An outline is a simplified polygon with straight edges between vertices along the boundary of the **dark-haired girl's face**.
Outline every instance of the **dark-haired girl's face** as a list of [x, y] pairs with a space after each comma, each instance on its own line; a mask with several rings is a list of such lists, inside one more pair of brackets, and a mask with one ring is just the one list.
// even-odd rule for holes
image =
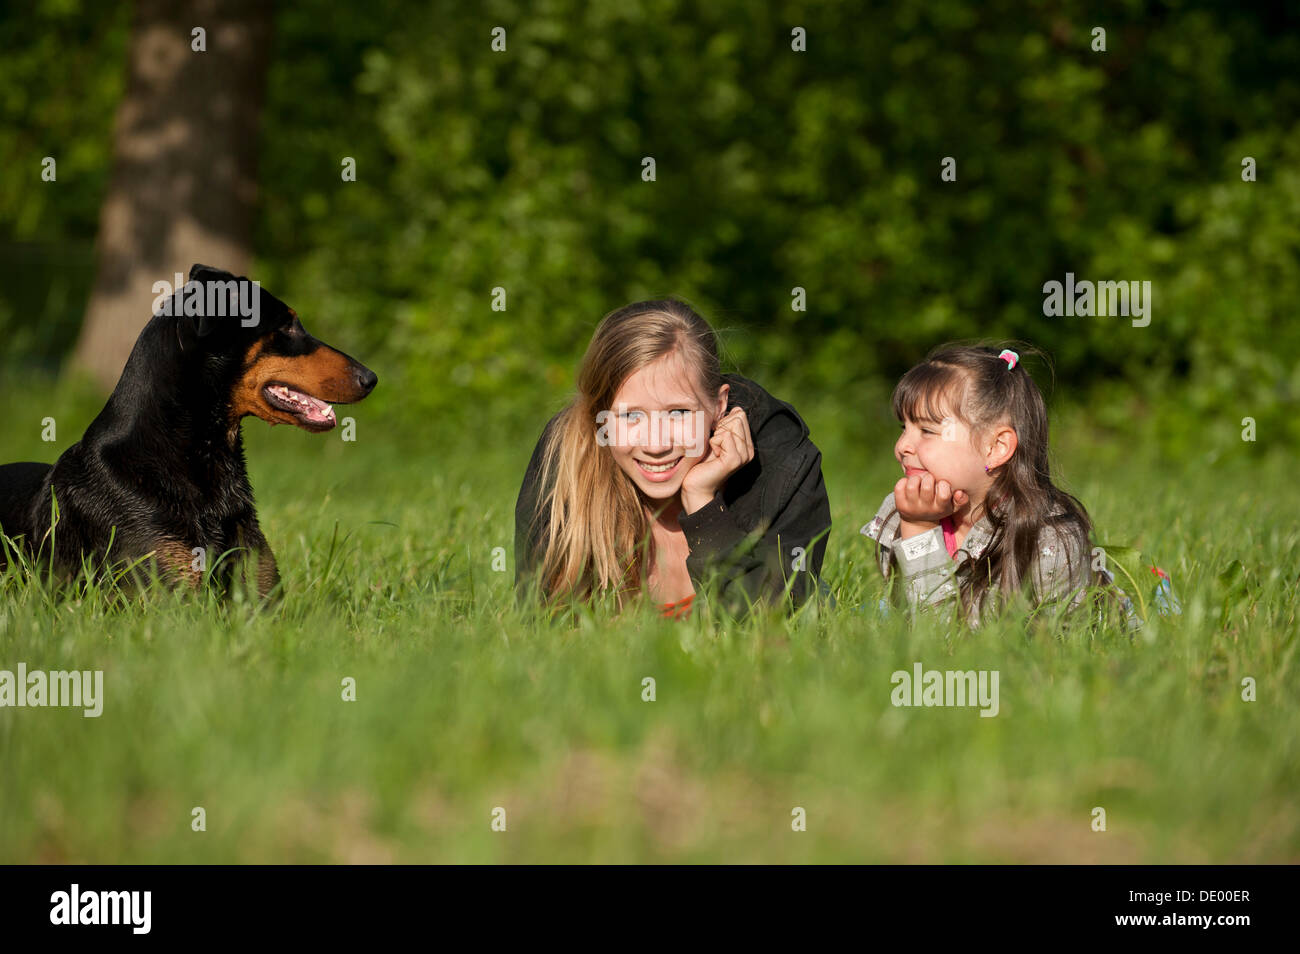
[[597, 440], [608, 447], [620, 469], [631, 479], [643, 495], [651, 500], [666, 501], [678, 494], [687, 473], [707, 452], [713, 427], [725, 412], [729, 387], [723, 384], [715, 400], [706, 403], [698, 393], [685, 366], [669, 354], [628, 377], [614, 397], [613, 405], [598, 422]]
[[976, 503], [982, 500], [993, 479], [985, 472], [985, 456], [975, 444], [969, 427], [954, 415], [949, 414], [940, 419], [904, 420], [894, 450], [895, 456], [902, 467], [905, 476], [922, 476], [928, 472], [937, 481], [946, 480], [954, 490], [962, 490]]

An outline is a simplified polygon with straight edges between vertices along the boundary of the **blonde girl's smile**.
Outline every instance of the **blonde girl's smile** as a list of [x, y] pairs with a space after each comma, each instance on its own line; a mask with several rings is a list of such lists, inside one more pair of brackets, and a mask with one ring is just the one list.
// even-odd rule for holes
[[657, 482], [665, 482], [673, 479], [680, 465], [684, 459], [684, 456], [678, 456], [666, 462], [653, 462], [634, 457], [636, 463], [643, 473], [646, 479]]

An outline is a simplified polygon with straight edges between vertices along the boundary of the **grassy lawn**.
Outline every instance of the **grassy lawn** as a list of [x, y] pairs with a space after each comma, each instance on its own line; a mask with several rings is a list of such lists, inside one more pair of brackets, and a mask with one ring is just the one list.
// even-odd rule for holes
[[[76, 709], [0, 708], [0, 862], [86, 862], [1282, 862], [1300, 862], [1300, 695], [1297, 691], [1295, 587], [1300, 579], [1300, 493], [1285, 454], [1249, 458], [1240, 446], [1179, 462], [1082, 436], [1059, 447], [1061, 468], [1098, 523], [1098, 539], [1136, 544], [1172, 574], [1183, 615], [1152, 619], [1134, 639], [1115, 628], [1091, 637], [1007, 621], [972, 634], [877, 612], [881, 590], [861, 528], [895, 481], [891, 434], [832, 436], [832, 421], [809, 416], [823, 450], [835, 524], [824, 568], [838, 604], [791, 619], [664, 621], [647, 614], [555, 624], [515, 607], [512, 590], [513, 500], [534, 439], [549, 411], [500, 433], [487, 421], [472, 422], [474, 439], [390, 426], [383, 402], [358, 406], [356, 443], [246, 421], [246, 446], [263, 529], [276, 552], [287, 594], [275, 611], [156, 593], [119, 606], [97, 595], [58, 599], [13, 571], [0, 582], [0, 668], [104, 670], [105, 703], [97, 720]], [[6, 385], [0, 460], [52, 459], [80, 435], [95, 405]], [[928, 669], [998, 670], [1001, 711], [992, 719], [971, 708], [893, 707], [891, 673], [920, 662]], [[40, 443], [40, 419], [57, 417], [58, 443]], [[791, 831], [793, 808], [806, 810], [807, 831]], [[1256, 680], [1256, 702], [1242, 701], [1242, 678]], [[207, 831], [191, 831], [191, 811], [204, 808]], [[491, 830], [493, 808], [505, 809], [506, 832]], [[508, 572], [494, 571], [494, 547], [505, 548]], [[341, 699], [344, 677], [355, 678], [356, 701]], [[1093, 808], [1106, 809], [1106, 831], [1093, 831]], [[643, 678], [655, 679], [655, 701], [642, 701]]]

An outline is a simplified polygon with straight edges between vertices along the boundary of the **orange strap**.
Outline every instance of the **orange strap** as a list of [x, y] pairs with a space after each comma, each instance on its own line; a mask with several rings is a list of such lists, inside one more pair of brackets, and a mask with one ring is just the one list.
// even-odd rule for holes
[[661, 604], [661, 616], [664, 618], [684, 618], [690, 614], [691, 608], [695, 594], [693, 594], [673, 603], [667, 603]]

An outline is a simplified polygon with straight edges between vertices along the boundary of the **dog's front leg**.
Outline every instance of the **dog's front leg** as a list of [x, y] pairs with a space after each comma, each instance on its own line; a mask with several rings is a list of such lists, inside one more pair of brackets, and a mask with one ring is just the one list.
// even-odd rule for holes
[[246, 588], [255, 582], [259, 598], [265, 602], [279, 582], [278, 567], [272, 550], [255, 520], [251, 527], [243, 528], [239, 534], [239, 544], [246, 556], [242, 562], [241, 577]]
[[163, 538], [154, 545], [151, 555], [155, 562], [158, 575], [166, 584], [173, 586], [180, 586], [196, 591], [202, 582], [206, 565], [206, 553], [200, 548], [192, 548], [185, 542], [172, 538]]
[[256, 564], [256, 578], [259, 596], [264, 602], [279, 582], [278, 568], [272, 550], [264, 539], [261, 545], [255, 553]]

